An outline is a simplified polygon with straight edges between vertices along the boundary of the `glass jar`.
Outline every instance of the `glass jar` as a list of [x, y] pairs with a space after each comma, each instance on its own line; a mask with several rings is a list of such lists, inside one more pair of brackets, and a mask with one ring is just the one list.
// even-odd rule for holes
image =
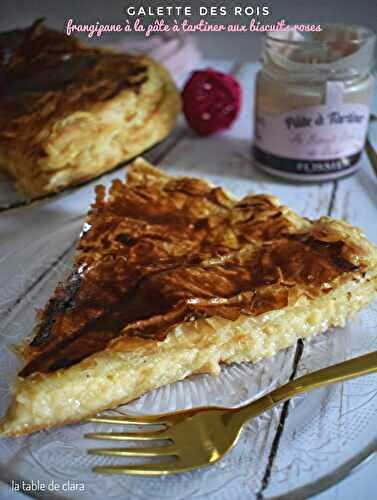
[[360, 166], [360, 159], [365, 141], [369, 118], [369, 107], [374, 85], [373, 70], [376, 35], [370, 30], [362, 27], [338, 24], [322, 25], [322, 31], [305, 33], [294, 29], [266, 34], [262, 54], [263, 66], [256, 79], [253, 155], [256, 165], [270, 173], [287, 178], [306, 181], [329, 180], [354, 173]]

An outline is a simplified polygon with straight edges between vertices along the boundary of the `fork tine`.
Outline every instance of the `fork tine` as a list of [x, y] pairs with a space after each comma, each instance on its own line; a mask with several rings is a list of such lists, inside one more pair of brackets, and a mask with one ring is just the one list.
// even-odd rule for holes
[[179, 461], [175, 460], [170, 462], [150, 464], [136, 464], [120, 466], [98, 466], [93, 468], [93, 471], [98, 473], [119, 474], [142, 475], [150, 476], [165, 475], [182, 472], [184, 472], [196, 467], [190, 467], [181, 465]]
[[104, 417], [99, 416], [91, 417], [87, 419], [88, 422], [101, 423], [118, 424], [122, 424], [153, 425], [167, 425], [168, 423], [165, 419], [165, 422], [160, 415], [152, 416], [140, 416], [135, 417], [127, 415], [123, 416], [102, 416]]
[[127, 433], [129, 432], [111, 433], [100, 432], [96, 433], [88, 433], [83, 436], [91, 439], [119, 440], [134, 440], [138, 441], [143, 440], [162, 440], [171, 439], [170, 435], [165, 431], [152, 431], [150, 432], [135, 432]]
[[131, 456], [149, 457], [160, 456], [173, 456], [177, 455], [177, 449], [173, 446], [158, 446], [154, 447], [127, 448], [96, 448], [88, 450], [88, 454], [95, 455], [118, 456], [124, 456], [126, 457]]

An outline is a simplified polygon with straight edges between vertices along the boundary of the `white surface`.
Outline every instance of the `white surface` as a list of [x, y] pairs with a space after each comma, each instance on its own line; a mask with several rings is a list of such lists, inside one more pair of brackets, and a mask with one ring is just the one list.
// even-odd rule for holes
[[371, 460], [364, 464], [341, 482], [320, 494], [315, 496], [315, 500], [373, 500], [376, 496], [377, 457], [373, 457]]
[[[332, 183], [317, 185], [318, 184], [295, 185], [272, 179], [257, 171], [250, 165], [251, 111], [255, 66], [247, 65], [238, 68], [237, 75], [244, 85], [244, 103], [241, 116], [232, 129], [221, 135], [205, 139], [199, 139], [189, 132], [185, 132], [184, 138], [163, 159], [162, 165], [170, 172], [203, 175], [214, 182], [225, 185], [236, 194], [243, 195], [245, 190], [255, 192], [270, 192], [303, 215], [314, 218], [328, 213], [345, 218], [352, 223], [363, 227], [368, 237], [377, 243], [376, 216], [376, 179], [366, 162], [363, 170], [356, 176], [339, 182], [336, 186]], [[40, 203], [29, 209], [22, 208], [11, 210], [0, 215], [1, 232], [5, 237], [1, 243], [2, 283], [10, 283], [16, 264], [22, 271], [30, 264], [21, 258], [33, 249], [34, 256], [42, 255], [49, 243], [50, 235], [63, 225], [69, 231], [77, 231], [78, 217], [84, 214], [92, 199], [93, 183], [62, 196]], [[266, 461], [271, 443], [276, 431], [280, 410], [267, 415], [257, 433], [250, 432], [248, 444], [238, 449], [240, 460], [244, 453], [249, 453], [248, 446], [253, 447], [255, 454], [250, 463], [250, 468], [255, 467], [254, 481], [259, 482], [264, 469], [257, 464]], [[352, 487], [342, 485], [352, 484], [360, 474], [365, 474], [364, 470], [376, 471], [376, 463], [371, 462], [344, 482], [322, 495], [321, 499], [334, 499], [343, 486], [350, 492]], [[357, 498], [373, 498], [374, 483], [365, 482], [362, 492], [371, 497], [360, 497], [361, 486], [355, 486], [358, 490]], [[124, 168], [104, 177], [102, 181], [108, 184], [111, 178], [124, 176]], [[235, 492], [235, 487], [230, 480], [226, 491], [240, 498]], [[294, 351], [287, 351], [285, 362], [292, 363]], [[231, 65], [227, 63], [215, 63], [218, 68], [229, 70]], [[265, 492], [274, 496], [275, 492], [272, 484]], [[25, 283], [21, 281], [16, 287], [26, 287]], [[223, 489], [217, 493], [222, 496], [226, 493]], [[287, 417], [289, 423], [294, 411]], [[331, 340], [328, 345], [328, 350], [333, 345]], [[0, 495], [7, 496], [0, 488]], [[58, 440], [59, 432], [53, 435]], [[215, 493], [212, 498], [221, 498]], [[302, 360], [305, 361], [306, 349]], [[281, 460], [278, 453], [276, 460]], [[152, 152], [152, 158], [157, 154]]]

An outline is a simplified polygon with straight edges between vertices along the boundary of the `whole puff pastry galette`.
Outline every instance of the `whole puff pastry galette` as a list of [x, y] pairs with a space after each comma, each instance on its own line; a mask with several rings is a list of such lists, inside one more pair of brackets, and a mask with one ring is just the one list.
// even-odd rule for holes
[[173, 127], [181, 105], [179, 94], [168, 72], [160, 64], [148, 57], [134, 56], [106, 49], [86, 47], [77, 39], [47, 28], [42, 21], [37, 21], [30, 28], [0, 33], [0, 169], [11, 176], [19, 189], [30, 198], [37, 198], [93, 178], [138, 155], [167, 136]]

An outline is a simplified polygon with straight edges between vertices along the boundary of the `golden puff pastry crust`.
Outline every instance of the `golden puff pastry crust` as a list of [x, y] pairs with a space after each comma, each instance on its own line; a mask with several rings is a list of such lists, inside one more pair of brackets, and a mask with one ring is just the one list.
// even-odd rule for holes
[[30, 28], [2, 34], [0, 41], [0, 168], [14, 179], [17, 186], [30, 198], [37, 198], [96, 177], [146, 150], [167, 136], [173, 128], [181, 106], [179, 94], [168, 72], [160, 64], [148, 57], [117, 53], [108, 49], [88, 48], [76, 39], [47, 28], [38, 20]]
[[15, 386], [14, 399], [0, 427], [2, 436], [16, 436], [52, 426], [79, 421], [102, 410], [112, 408], [136, 398], [148, 391], [179, 380], [196, 373], [219, 374], [222, 363], [258, 361], [294, 344], [297, 340], [325, 331], [332, 326], [341, 326], [376, 296], [377, 280], [377, 250], [360, 231], [344, 222], [325, 217], [312, 221], [300, 217], [274, 197], [266, 195], [249, 195], [240, 200], [201, 179], [169, 176], [138, 158], [129, 169], [127, 182], [114, 181], [107, 196], [104, 187], [98, 186], [96, 200], [89, 212], [79, 244], [72, 273], [58, 286], [44, 310], [40, 312], [32, 340], [19, 349], [26, 361]]

